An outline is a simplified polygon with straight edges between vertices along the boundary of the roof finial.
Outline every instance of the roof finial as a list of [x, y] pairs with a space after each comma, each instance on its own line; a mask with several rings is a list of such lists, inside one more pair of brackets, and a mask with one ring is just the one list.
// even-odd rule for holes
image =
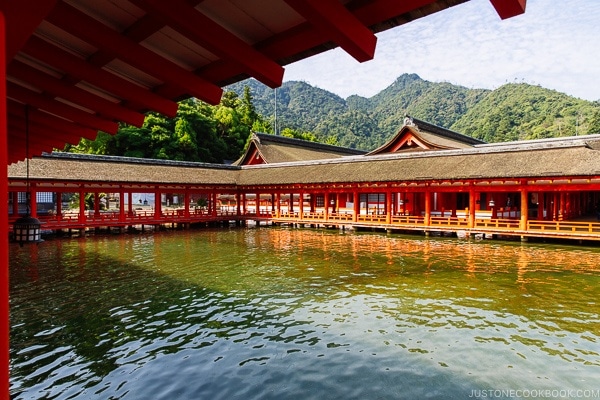
[[404, 119], [404, 125], [406, 126], [410, 126], [414, 125], [413, 118], [408, 115], [406, 115]]

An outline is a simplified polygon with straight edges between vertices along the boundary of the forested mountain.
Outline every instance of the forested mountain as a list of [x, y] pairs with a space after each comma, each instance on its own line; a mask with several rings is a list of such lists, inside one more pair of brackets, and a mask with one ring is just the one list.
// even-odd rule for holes
[[[382, 144], [399, 129], [406, 114], [489, 142], [600, 133], [600, 101], [592, 102], [578, 99], [556, 91], [523, 83], [509, 83], [495, 90], [471, 89], [443, 82], [437, 83], [427, 81], [414, 74], [403, 74], [391, 85], [373, 97], [351, 96], [345, 100], [334, 94], [302, 82], [286, 82], [275, 91], [254, 80], [248, 80], [225, 88], [242, 94], [245, 86], [249, 87], [257, 112], [273, 124], [277, 114], [277, 126], [281, 129], [287, 127], [300, 131], [313, 132], [318, 140], [366, 150], [372, 149]], [[277, 98], [277, 110], [275, 110], [275, 98]]]
[[384, 90], [370, 98], [351, 96], [346, 99], [303, 82], [287, 82], [279, 89], [273, 90], [254, 80], [249, 80], [227, 87], [220, 105], [212, 106], [190, 99], [181, 102], [176, 118], [169, 118], [153, 113], [148, 114], [142, 128], [122, 126], [116, 136], [100, 133], [95, 141], [83, 140], [76, 146], [67, 146], [66, 151], [109, 155], [221, 163], [235, 160], [241, 156], [252, 131], [273, 133], [275, 125], [281, 135], [371, 151], [383, 144], [397, 132], [407, 114], [417, 118], [488, 142], [600, 133], [600, 101], [592, 102], [581, 100], [556, 91], [526, 84], [509, 83], [495, 90], [471, 89], [447, 83], [435, 83], [426, 81], [414, 74], [404, 74]]

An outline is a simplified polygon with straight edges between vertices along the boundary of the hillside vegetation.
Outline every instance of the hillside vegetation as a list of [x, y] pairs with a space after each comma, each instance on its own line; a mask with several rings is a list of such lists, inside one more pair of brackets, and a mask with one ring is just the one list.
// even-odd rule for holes
[[281, 135], [365, 150], [371, 150], [383, 144], [397, 132], [407, 114], [422, 120], [489, 142], [493, 142], [600, 133], [600, 103], [581, 100], [556, 91], [526, 84], [507, 84], [495, 90], [471, 89], [447, 83], [435, 83], [426, 81], [414, 74], [404, 74], [384, 90], [370, 98], [351, 96], [346, 99], [303, 82], [287, 82], [279, 89], [273, 90], [254, 80], [249, 80], [227, 87], [219, 106], [211, 106], [191, 98], [181, 102], [176, 117], [170, 119], [150, 112], [141, 128], [122, 125], [115, 137], [101, 132], [95, 141], [83, 140], [76, 146], [66, 146], [65, 151], [110, 155], [219, 163], [235, 161], [243, 152], [252, 132], [276, 133]]
[[[350, 96], [346, 99], [303, 82], [285, 82], [282, 87], [275, 91], [254, 80], [241, 82], [226, 88], [242, 94], [245, 87], [249, 87], [257, 112], [274, 125], [276, 114], [278, 128], [288, 127], [295, 130], [312, 132], [318, 140], [366, 150], [372, 149], [384, 143], [399, 129], [406, 114], [452, 130], [490, 142], [600, 133], [600, 101], [591, 102], [575, 98], [556, 91], [524, 83], [508, 83], [495, 90], [471, 89], [444, 82], [436, 83], [424, 80], [415, 74], [403, 74], [391, 85], [373, 97]], [[275, 110], [275, 96], [277, 100], [277, 110]]]

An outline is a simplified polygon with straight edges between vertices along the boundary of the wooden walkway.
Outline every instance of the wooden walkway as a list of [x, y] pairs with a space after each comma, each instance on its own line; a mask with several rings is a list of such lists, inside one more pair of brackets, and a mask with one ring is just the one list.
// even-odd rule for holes
[[[524, 240], [528, 238], [551, 238], [573, 240], [600, 241], [600, 222], [587, 217], [574, 221], [551, 221], [527, 220], [525, 230], [521, 226], [521, 221], [517, 218], [475, 218], [473, 226], [469, 226], [469, 219], [465, 217], [439, 216], [430, 216], [428, 223], [424, 216], [373, 214], [360, 214], [355, 217], [352, 212], [326, 213], [322, 210], [313, 212], [284, 212], [278, 213], [263, 208], [257, 216], [255, 210], [239, 213], [233, 208], [224, 208], [210, 212], [204, 209], [162, 209], [159, 216], [152, 210], [136, 210], [131, 213], [122, 213], [118, 210], [96, 212], [87, 210], [83, 215], [70, 211], [59, 216], [51, 215], [39, 216], [44, 231], [56, 231], [104, 228], [118, 228], [154, 226], [187, 227], [194, 224], [244, 223], [249, 220], [276, 224], [310, 226], [338, 227], [342, 229], [369, 229], [410, 232], [430, 234], [438, 232], [455, 234], [459, 236], [469, 236], [484, 235], [488, 237], [505, 237], [510, 236], [519, 237]], [[11, 217], [10, 224], [15, 219]]]
[[521, 221], [517, 219], [508, 219], [476, 218], [472, 227], [469, 226], [469, 219], [460, 217], [436, 216], [431, 216], [428, 224], [423, 216], [358, 215], [355, 220], [352, 213], [331, 214], [326, 216], [323, 212], [303, 213], [302, 218], [297, 213], [285, 214], [271, 218], [272, 223], [285, 224], [335, 226], [342, 228], [374, 229], [422, 232], [426, 233], [439, 232], [455, 233], [460, 236], [486, 235], [486, 237], [507, 236], [515, 236], [525, 240], [529, 237], [600, 241], [600, 222], [588, 220], [580, 221], [545, 221], [531, 220], [527, 221], [525, 229], [521, 228]]

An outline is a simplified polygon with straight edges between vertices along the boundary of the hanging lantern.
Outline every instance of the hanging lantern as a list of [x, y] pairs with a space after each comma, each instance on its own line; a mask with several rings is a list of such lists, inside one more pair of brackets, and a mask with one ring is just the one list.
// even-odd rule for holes
[[41, 222], [30, 215], [30, 195], [31, 197], [29, 182], [29, 109], [27, 105], [25, 107], [25, 123], [26, 145], [26, 203], [27, 211], [25, 216], [17, 219], [13, 224], [13, 228], [14, 240], [21, 246], [27, 243], [39, 243], [43, 241], [41, 238]]
[[21, 246], [26, 243], [39, 243], [43, 241], [41, 238], [41, 222], [36, 218], [27, 215], [16, 220], [13, 225], [14, 240]]

